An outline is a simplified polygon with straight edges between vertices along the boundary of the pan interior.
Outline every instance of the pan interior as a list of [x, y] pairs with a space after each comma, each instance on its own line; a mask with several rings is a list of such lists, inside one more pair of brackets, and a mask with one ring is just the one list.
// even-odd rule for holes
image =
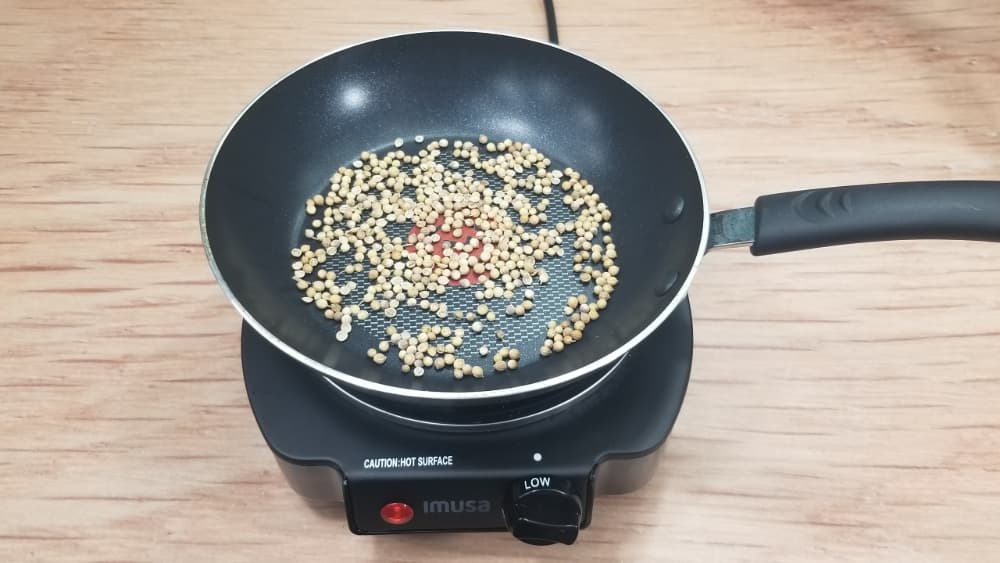
[[[439, 32], [384, 38], [329, 55], [287, 76], [256, 100], [243, 114], [222, 143], [208, 175], [203, 203], [206, 237], [212, 259], [225, 286], [257, 326], [303, 356], [332, 369], [334, 378], [341, 374], [401, 390], [458, 393], [512, 389], [568, 372], [599, 360], [645, 330], [673, 300], [699, 255], [705, 204], [696, 168], [682, 139], [655, 105], [611, 72], [559, 48], [507, 36], [462, 32]], [[545, 262], [552, 281], [534, 288], [536, 308], [522, 318], [500, 316], [476, 336], [466, 328], [465, 359], [477, 360], [479, 346], [488, 345], [491, 354], [480, 362], [486, 368], [496, 348], [516, 341], [524, 357], [518, 370], [455, 381], [450, 371], [428, 370], [422, 379], [400, 373], [398, 359], [378, 367], [364, 355], [383, 335], [389, 320], [379, 314], [356, 326], [346, 344], [332, 337], [340, 324], [325, 319], [317, 308], [304, 306], [291, 278], [289, 249], [303, 240], [305, 198], [326, 190], [331, 173], [365, 150], [385, 150], [397, 136], [407, 141], [404, 151], [415, 152], [414, 136], [475, 141], [481, 134], [531, 143], [554, 161], [551, 168], [571, 166], [592, 182], [612, 211], [613, 234], [619, 253], [619, 285], [602, 317], [588, 326], [583, 340], [551, 358], [537, 358], [546, 320], [561, 318], [565, 296], [582, 292], [583, 287], [569, 269]], [[402, 307], [392, 324], [414, 326], [441, 321], [421, 311]], [[448, 292], [450, 311], [472, 309], [474, 288]], [[552, 196], [549, 223], [569, 219], [568, 210]], [[496, 330], [505, 331], [507, 344], [496, 340]], [[565, 254], [562, 260], [572, 260], [572, 239]]]

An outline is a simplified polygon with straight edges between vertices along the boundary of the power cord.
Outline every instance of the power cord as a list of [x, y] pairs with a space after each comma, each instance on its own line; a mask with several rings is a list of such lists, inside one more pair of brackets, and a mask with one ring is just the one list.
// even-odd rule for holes
[[548, 40], [550, 43], [558, 45], [559, 41], [557, 27], [555, 10], [554, 5], [554, 0], [543, 0], [543, 3], [545, 11], [548, 36]]

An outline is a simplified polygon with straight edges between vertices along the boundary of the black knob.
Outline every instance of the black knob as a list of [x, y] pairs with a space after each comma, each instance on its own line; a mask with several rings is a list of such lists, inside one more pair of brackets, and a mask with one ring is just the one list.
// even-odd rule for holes
[[553, 478], [549, 476], [534, 476], [515, 482], [511, 498], [504, 510], [508, 526], [514, 536], [527, 543], [535, 545], [549, 545], [554, 543], [573, 544], [578, 534], [582, 513], [582, 503], [569, 481]]

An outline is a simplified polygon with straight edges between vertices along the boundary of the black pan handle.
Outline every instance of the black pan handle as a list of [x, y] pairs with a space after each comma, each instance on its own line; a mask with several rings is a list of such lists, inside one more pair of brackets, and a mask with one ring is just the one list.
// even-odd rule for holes
[[762, 196], [756, 200], [754, 207], [714, 213], [710, 229], [709, 248], [750, 243], [752, 255], [763, 255], [852, 243], [916, 239], [950, 239], [1000, 242], [1000, 182], [982, 181], [932, 181], [849, 186], [798, 191]]

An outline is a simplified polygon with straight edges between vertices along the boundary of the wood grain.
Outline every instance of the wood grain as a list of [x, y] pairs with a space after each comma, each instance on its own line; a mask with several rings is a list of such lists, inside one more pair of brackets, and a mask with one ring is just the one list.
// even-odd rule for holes
[[[94, 561], [450, 560], [983, 561], [1000, 551], [1000, 279], [1000, 245], [948, 242], [868, 245], [757, 259], [737, 250], [709, 255], [691, 294], [697, 320], [696, 366], [688, 398], [656, 479], [637, 494], [598, 500], [594, 524], [573, 548], [530, 549], [503, 535], [354, 537], [338, 509], [309, 509], [284, 483], [248, 412], [239, 370], [238, 317], [213, 283], [201, 248], [196, 215], [201, 175], [219, 137], [246, 100], [285, 71], [330, 49], [370, 37], [416, 29], [472, 27], [545, 37], [540, 1], [231, 2], [71, 2], [0, 0], [0, 508], [0, 561]], [[748, 204], [759, 193], [800, 187], [911, 179], [1000, 179], [1000, 7], [991, 0], [839, 1], [724, 0], [710, 4], [566, 0], [558, 4], [562, 43], [619, 71], [651, 95], [682, 126], [703, 167], [715, 209]]]

